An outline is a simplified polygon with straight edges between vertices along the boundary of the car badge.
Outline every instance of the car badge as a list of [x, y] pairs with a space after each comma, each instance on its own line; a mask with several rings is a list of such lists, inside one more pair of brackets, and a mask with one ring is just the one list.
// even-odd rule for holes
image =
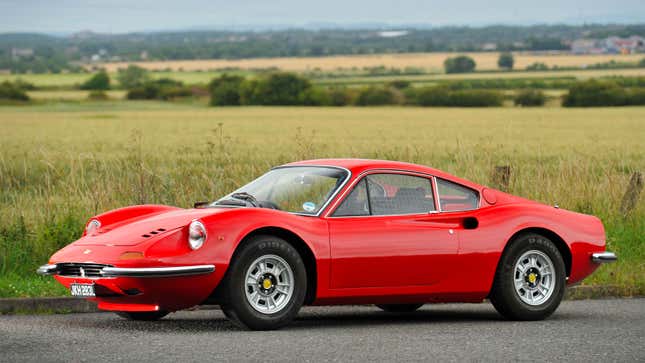
[[80, 276], [82, 277], [86, 277], [85, 272], [85, 270], [81, 267], [79, 268], [80, 272]]
[[89, 249], [87, 249], [82, 253], [86, 254], [90, 254], [92, 251]]

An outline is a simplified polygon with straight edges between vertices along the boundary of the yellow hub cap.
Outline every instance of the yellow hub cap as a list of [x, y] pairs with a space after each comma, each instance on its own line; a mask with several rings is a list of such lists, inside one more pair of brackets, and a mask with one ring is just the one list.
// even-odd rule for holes
[[537, 278], [536, 274], [532, 273], [531, 272], [528, 276], [528, 281], [531, 283], [535, 283]]
[[271, 280], [269, 279], [264, 279], [262, 283], [262, 285], [264, 289], [268, 289], [271, 288], [272, 284]]

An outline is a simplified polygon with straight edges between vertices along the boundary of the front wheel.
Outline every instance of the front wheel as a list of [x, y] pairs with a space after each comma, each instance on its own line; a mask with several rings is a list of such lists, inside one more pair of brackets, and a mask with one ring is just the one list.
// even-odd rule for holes
[[221, 306], [224, 313], [232, 322], [242, 328], [256, 330], [268, 330], [277, 329], [290, 323], [297, 314], [304, 301], [307, 285], [307, 279], [305, 267], [301, 257], [295, 248], [285, 241], [276, 236], [257, 236], [246, 242], [236, 254], [229, 269], [228, 276], [225, 285], [226, 302]]
[[408, 313], [413, 312], [417, 310], [425, 304], [417, 303], [419, 304], [377, 304], [376, 306], [381, 309], [387, 312], [396, 313]]
[[542, 320], [549, 316], [557, 309], [565, 293], [566, 272], [563, 259], [559, 251], [552, 241], [541, 235], [530, 233], [521, 236], [515, 239], [504, 253], [499, 264], [490, 296], [490, 300], [498, 312], [506, 318], [516, 320]]

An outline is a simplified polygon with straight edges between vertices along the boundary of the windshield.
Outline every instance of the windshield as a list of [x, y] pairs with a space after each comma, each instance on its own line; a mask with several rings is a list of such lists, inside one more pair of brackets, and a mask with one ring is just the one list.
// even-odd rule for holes
[[306, 167], [285, 167], [273, 169], [257, 179], [215, 202], [214, 205], [233, 205], [262, 207], [282, 210], [287, 212], [316, 215], [340, 187], [349, 176], [348, 172], [342, 169], [330, 167]]

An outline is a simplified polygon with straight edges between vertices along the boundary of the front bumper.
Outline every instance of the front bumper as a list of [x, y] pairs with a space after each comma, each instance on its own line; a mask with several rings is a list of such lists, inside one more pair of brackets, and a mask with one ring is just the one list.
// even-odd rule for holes
[[[132, 277], [143, 278], [166, 277], [191, 276], [192, 275], [208, 274], [215, 271], [215, 265], [193, 265], [191, 266], [154, 267], [135, 268], [103, 267], [100, 271], [101, 277]], [[49, 264], [41, 266], [37, 269], [37, 273], [41, 275], [56, 275], [59, 273], [57, 264]]]
[[592, 254], [591, 258], [593, 262], [598, 263], [604, 263], [613, 262], [617, 260], [617, 256], [612, 252], [610, 252], [604, 251], [606, 252], [594, 253]]

